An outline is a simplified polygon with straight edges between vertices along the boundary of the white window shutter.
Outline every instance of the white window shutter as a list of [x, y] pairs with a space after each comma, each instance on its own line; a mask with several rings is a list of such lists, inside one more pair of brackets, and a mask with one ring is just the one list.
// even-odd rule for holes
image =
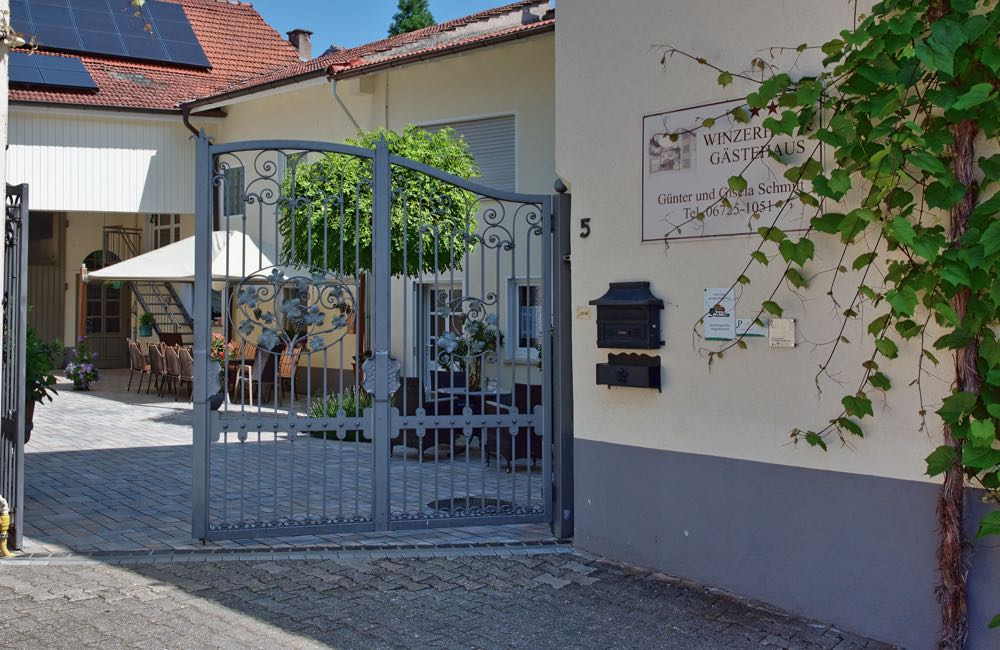
[[516, 191], [515, 116], [498, 117], [456, 122], [425, 127], [429, 130], [436, 131], [446, 127], [453, 128], [457, 136], [463, 136], [481, 171], [481, 176], [473, 180], [478, 183], [498, 190]]

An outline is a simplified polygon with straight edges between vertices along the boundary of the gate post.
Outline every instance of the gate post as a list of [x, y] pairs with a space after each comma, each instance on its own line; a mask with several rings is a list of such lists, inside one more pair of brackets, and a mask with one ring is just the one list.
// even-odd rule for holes
[[391, 272], [390, 264], [391, 226], [391, 174], [387, 141], [382, 137], [377, 145], [373, 166], [372, 285], [370, 295], [374, 296], [373, 350], [375, 374], [375, 391], [373, 409], [374, 501], [373, 506], [373, 521], [376, 530], [387, 530], [389, 525], [390, 493], [389, 463], [391, 455], [389, 385]]
[[211, 243], [213, 235], [212, 200], [212, 164], [209, 138], [203, 129], [196, 141], [195, 220], [195, 249], [194, 330], [193, 432], [192, 487], [192, 534], [194, 538], [203, 540], [207, 537], [209, 486], [208, 461], [209, 419], [211, 415], [208, 402], [208, 385], [209, 359], [208, 352], [211, 321], [208, 310], [211, 302]]
[[554, 494], [552, 527], [554, 536], [559, 539], [568, 539], [574, 535], [573, 411], [571, 268], [570, 264], [571, 242], [571, 196], [560, 179], [555, 186], [557, 193], [553, 198], [553, 225], [555, 232], [551, 275], [554, 295], [552, 377], [554, 387], [552, 431], [553, 435]]

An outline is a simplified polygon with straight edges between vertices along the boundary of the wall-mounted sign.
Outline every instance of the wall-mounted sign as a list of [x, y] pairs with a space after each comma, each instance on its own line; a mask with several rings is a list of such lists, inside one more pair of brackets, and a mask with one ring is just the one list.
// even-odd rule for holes
[[737, 336], [748, 337], [766, 337], [768, 334], [767, 323], [766, 319], [761, 321], [759, 325], [754, 318], [736, 318], [736, 332]]
[[[734, 100], [646, 116], [643, 121], [643, 205], [642, 240], [649, 241], [756, 233], [759, 227], [774, 225], [786, 231], [805, 229], [812, 212], [795, 198], [797, 184], [783, 177], [787, 167], [773, 159], [772, 154], [791, 164], [803, 164], [816, 145], [805, 137], [774, 136], [762, 124], [769, 115], [779, 119], [783, 109], [773, 102], [763, 109], [750, 109], [744, 100]], [[729, 186], [729, 178], [742, 175], [747, 182], [746, 189], [736, 191]], [[738, 124], [730, 112], [742, 106], [750, 121]], [[715, 121], [710, 128], [700, 126], [706, 118]], [[803, 181], [797, 189], [808, 189]]]
[[704, 290], [703, 335], [706, 340], [732, 340], [736, 338], [735, 294], [733, 288], [710, 288]]
[[770, 346], [780, 348], [795, 348], [795, 319], [782, 319], [772, 318], [769, 322], [768, 330]]

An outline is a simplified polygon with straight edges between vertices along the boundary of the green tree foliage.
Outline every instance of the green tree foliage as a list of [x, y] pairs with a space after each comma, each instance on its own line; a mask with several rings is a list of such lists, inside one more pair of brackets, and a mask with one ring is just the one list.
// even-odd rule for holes
[[[287, 198], [279, 224], [283, 263], [308, 265], [353, 275], [356, 269], [372, 271], [372, 163], [370, 159], [338, 154], [328, 154], [314, 162], [292, 161], [282, 192]], [[461, 269], [466, 254], [475, 248], [479, 202], [477, 196], [450, 183], [398, 165], [392, 165], [391, 270], [394, 276], [414, 276], [449, 269]], [[452, 129], [431, 132], [409, 125], [400, 133], [379, 129], [361, 132], [347, 144], [374, 150], [381, 138], [385, 137], [390, 154], [413, 160], [466, 179], [478, 176], [478, 168], [463, 139], [456, 138]]]
[[436, 24], [435, 20], [429, 9], [428, 0], [399, 0], [397, 10], [393, 17], [392, 22], [388, 30], [388, 35], [393, 36], [413, 31]]
[[[938, 509], [941, 540], [938, 555], [943, 626], [939, 648], [960, 648], [965, 637], [963, 501], [965, 483], [981, 487], [993, 504], [1000, 504], [1000, 337], [1000, 146], [1000, 15], [995, 0], [883, 0], [855, 25], [819, 48], [825, 57], [821, 74], [795, 78], [760, 58], [753, 60], [753, 73], [726, 70], [694, 54], [668, 48], [665, 59], [677, 53], [713, 70], [720, 85], [755, 84], [746, 101], [749, 109], [777, 105], [781, 109], [763, 122], [774, 136], [807, 136], [817, 143], [810, 161], [786, 167], [785, 177], [794, 182], [809, 180], [788, 196], [786, 208], [794, 203], [815, 209], [808, 232], [786, 235], [769, 222], [760, 228], [761, 242], [732, 286], [749, 283], [754, 266], [781, 260], [784, 272], [757, 314], [781, 315], [781, 287], [801, 288], [817, 277], [850, 277], [850, 303], [836, 303], [842, 321], [841, 332], [820, 372], [825, 372], [837, 349], [849, 342], [842, 334], [863, 313], [876, 315], [866, 326], [872, 339], [857, 382], [841, 402], [843, 409], [819, 427], [792, 431], [795, 439], [825, 450], [831, 437], [844, 441], [863, 434], [863, 419], [875, 417], [872, 396], [909, 382], [919, 386], [924, 373], [944, 356], [954, 362], [955, 386], [936, 411], [943, 424], [943, 444], [926, 459], [929, 476], [944, 475]], [[818, 269], [812, 253], [819, 242], [841, 246], [834, 268]], [[1000, 510], [993, 510], [981, 521], [978, 536], [1000, 535]], [[722, 119], [746, 122], [745, 108], [705, 120], [703, 127]], [[710, 362], [731, 349], [747, 347], [741, 338], [710, 353]], [[901, 367], [886, 360], [910, 361], [913, 377], [891, 377]], [[786, 49], [802, 53], [812, 48], [805, 45]], [[741, 177], [733, 178], [730, 187], [746, 183]]]

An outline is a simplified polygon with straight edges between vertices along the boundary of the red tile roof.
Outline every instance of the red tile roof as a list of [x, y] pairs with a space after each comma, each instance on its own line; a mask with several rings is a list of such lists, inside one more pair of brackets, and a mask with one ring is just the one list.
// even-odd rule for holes
[[162, 0], [181, 4], [212, 66], [210, 70], [193, 69], [166, 63], [148, 63], [97, 55], [78, 55], [99, 87], [98, 91], [67, 91], [15, 86], [10, 89], [10, 101], [23, 102], [151, 110], [177, 110], [180, 99], [208, 93], [254, 75], [279, 68], [285, 68], [299, 61], [297, 51], [268, 24], [250, 4], [232, 2], [225, 0]]
[[[517, 2], [371, 43], [326, 54], [314, 59], [259, 74], [202, 95], [193, 95], [182, 104], [192, 107], [253, 92], [266, 87], [285, 85], [309, 78], [327, 75], [335, 78], [354, 76], [379, 68], [446, 54], [507, 40], [524, 37], [554, 29], [554, 18], [545, 18], [523, 24], [503, 26], [452, 39], [436, 40], [435, 36], [522, 9], [541, 4], [540, 0], [522, 0]], [[426, 41], [426, 46], [421, 47], [421, 41]]]

